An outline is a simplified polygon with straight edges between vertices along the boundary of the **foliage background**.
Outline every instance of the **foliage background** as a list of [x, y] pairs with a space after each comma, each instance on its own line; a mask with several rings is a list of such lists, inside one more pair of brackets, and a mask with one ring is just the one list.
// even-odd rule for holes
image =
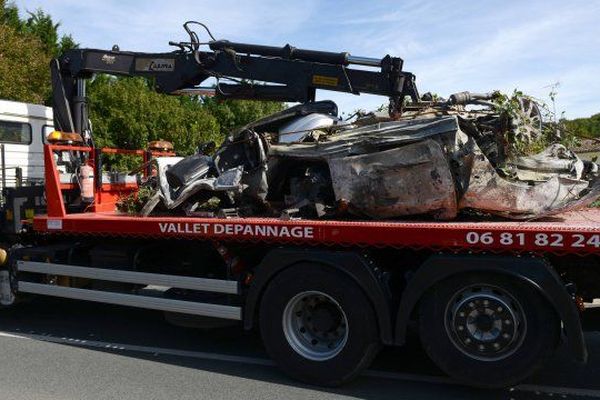
[[[170, 96], [154, 92], [149, 82], [143, 78], [120, 78], [104, 75], [97, 75], [88, 84], [88, 94], [90, 105], [90, 117], [97, 145], [132, 149], [145, 148], [149, 141], [161, 139], [172, 141], [178, 154], [185, 155], [193, 153], [201, 143], [213, 140], [219, 144], [230, 130], [282, 109], [283, 103], [240, 101], [219, 101], [211, 98]], [[50, 60], [65, 51], [80, 46], [72, 36], [59, 34], [60, 24], [53, 21], [52, 17], [41, 10], [27, 10], [27, 18], [21, 18], [15, 5], [5, 0], [0, 0], [0, 99], [44, 104], [51, 106]]]
[[571, 132], [577, 136], [585, 138], [600, 138], [600, 112], [587, 118], [581, 118], [570, 120], [565, 121], [565, 125]]

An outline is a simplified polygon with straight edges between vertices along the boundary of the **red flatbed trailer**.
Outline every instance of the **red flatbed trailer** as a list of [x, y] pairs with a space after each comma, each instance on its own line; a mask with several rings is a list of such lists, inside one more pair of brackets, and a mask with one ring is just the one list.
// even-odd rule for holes
[[116, 212], [95, 212], [67, 215], [60, 217], [38, 216], [34, 218], [34, 230], [38, 232], [70, 234], [144, 238], [186, 238], [191, 239], [304, 244], [309, 245], [409, 248], [416, 249], [463, 251], [556, 254], [597, 254], [600, 250], [600, 209], [589, 209], [556, 216], [549, 221], [455, 222], [441, 222], [413, 221], [409, 222], [286, 220], [267, 218], [238, 218], [138, 217]]
[[[588, 209], [551, 217], [549, 221], [503, 221], [499, 222], [481, 221], [475, 222], [361, 221], [286, 220], [267, 218], [236, 218], [138, 217], [116, 212], [115, 205], [120, 195], [136, 189], [136, 187], [114, 187], [104, 184], [97, 193], [91, 212], [68, 214], [65, 209], [62, 190], [73, 186], [60, 183], [59, 173], [53, 160], [54, 151], [78, 151], [94, 154], [93, 148], [76, 146], [46, 145], [44, 151], [46, 170], [45, 177], [48, 214], [35, 217], [32, 223], [36, 232], [108, 236], [158, 238], [179, 238], [324, 245], [363, 246], [463, 251], [495, 251], [521, 253], [528, 252], [562, 254], [594, 254], [600, 252], [600, 209]], [[146, 162], [145, 152], [103, 148], [101, 153], [121, 153], [143, 155]], [[102, 201], [103, 193], [111, 193], [108, 201]]]
[[[428, 354], [444, 371], [467, 384], [490, 387], [511, 385], [529, 376], [561, 341], [566, 343], [577, 360], [586, 361], [587, 352], [579, 318], [583, 300], [600, 296], [600, 209], [572, 212], [542, 221], [463, 221], [443, 222], [421, 221], [358, 221], [286, 220], [267, 218], [196, 218], [165, 216], [138, 217], [115, 212], [117, 196], [131, 192], [136, 187], [97, 185], [96, 200], [87, 212], [67, 213], [62, 190], [73, 190], [72, 185], [61, 184], [53, 156], [56, 151], [93, 152], [91, 148], [47, 145], [45, 149], [47, 215], [38, 215], [18, 246], [11, 250], [4, 270], [0, 271], [0, 285], [3, 304], [11, 304], [21, 293], [44, 295], [162, 310], [173, 320], [183, 314], [241, 321], [246, 329], [259, 326], [267, 351], [290, 375], [314, 384], [335, 385], [348, 381], [366, 367], [382, 345], [404, 345], [408, 328], [415, 327]], [[148, 287], [163, 287], [161, 297], [147, 295]]]

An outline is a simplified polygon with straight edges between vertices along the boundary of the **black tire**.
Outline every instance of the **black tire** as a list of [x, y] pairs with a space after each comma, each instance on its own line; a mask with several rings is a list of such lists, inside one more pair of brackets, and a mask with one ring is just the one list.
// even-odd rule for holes
[[[553, 309], [537, 290], [521, 281], [502, 275], [474, 274], [454, 277], [437, 284], [421, 302], [419, 313], [419, 332], [422, 344], [429, 357], [448, 375], [468, 385], [489, 388], [499, 388], [516, 384], [532, 374], [554, 351], [560, 339], [560, 321]], [[514, 314], [510, 314], [498, 303], [483, 303], [482, 293], [477, 294], [478, 288], [483, 288], [483, 295], [491, 293], [513, 308]], [[487, 331], [490, 321], [500, 321], [501, 328]], [[483, 331], [493, 333], [486, 341], [481, 341]], [[489, 316], [485, 315], [494, 308], [503, 312]], [[503, 320], [503, 315], [519, 315], [513, 320], [509, 317]], [[477, 315], [484, 315], [481, 320], [477, 319]], [[480, 300], [475, 303], [469, 299]], [[491, 339], [498, 334], [497, 339]]]
[[[264, 344], [271, 358], [291, 377], [312, 384], [327, 386], [338, 386], [355, 378], [361, 371], [369, 366], [381, 346], [374, 311], [369, 301], [361, 289], [350, 277], [325, 266], [302, 263], [293, 266], [277, 275], [269, 284], [262, 298], [259, 313], [260, 330]], [[320, 292], [334, 300], [345, 315], [347, 323], [337, 325], [346, 325], [345, 344], [334, 347], [340, 352], [325, 360], [314, 360], [305, 357], [292, 346], [284, 331], [284, 319], [286, 306], [294, 304], [294, 300], [308, 292]], [[292, 315], [302, 314], [299, 312]]]

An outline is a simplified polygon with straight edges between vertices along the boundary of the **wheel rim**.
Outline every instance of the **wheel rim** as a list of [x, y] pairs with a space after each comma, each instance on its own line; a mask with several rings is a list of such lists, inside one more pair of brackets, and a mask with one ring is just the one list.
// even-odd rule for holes
[[514, 113], [511, 120], [511, 130], [516, 139], [526, 143], [530, 143], [540, 137], [542, 132], [542, 117], [540, 109], [536, 102], [529, 98], [525, 97], [518, 97], [518, 108]]
[[323, 361], [331, 359], [340, 353], [346, 344], [348, 337], [348, 323], [346, 315], [338, 303], [330, 296], [324, 293], [316, 291], [306, 291], [298, 294], [288, 301], [282, 317], [283, 330], [288, 343], [298, 354], [307, 359], [318, 361]]
[[453, 296], [446, 309], [446, 318], [445, 325], [447, 333], [455, 347], [468, 357], [483, 361], [497, 361], [508, 357], [515, 353], [521, 346], [526, 333], [526, 319], [521, 306], [517, 300], [506, 291], [498, 287], [477, 285], [462, 289]]

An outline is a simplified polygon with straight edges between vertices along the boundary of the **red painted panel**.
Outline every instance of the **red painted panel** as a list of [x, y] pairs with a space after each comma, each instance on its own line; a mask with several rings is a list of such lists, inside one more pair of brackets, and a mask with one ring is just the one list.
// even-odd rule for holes
[[37, 217], [34, 221], [34, 229], [45, 232], [138, 237], [175, 237], [195, 239], [210, 239], [288, 243], [298, 243], [355, 246], [401, 247], [485, 251], [536, 252], [591, 254], [600, 254], [600, 210], [590, 210], [583, 212], [573, 213], [548, 222], [400, 222], [312, 221], [308, 220], [288, 221], [274, 219], [248, 218], [225, 219], [166, 217], [138, 217], [108, 213], [71, 214], [63, 218]]

